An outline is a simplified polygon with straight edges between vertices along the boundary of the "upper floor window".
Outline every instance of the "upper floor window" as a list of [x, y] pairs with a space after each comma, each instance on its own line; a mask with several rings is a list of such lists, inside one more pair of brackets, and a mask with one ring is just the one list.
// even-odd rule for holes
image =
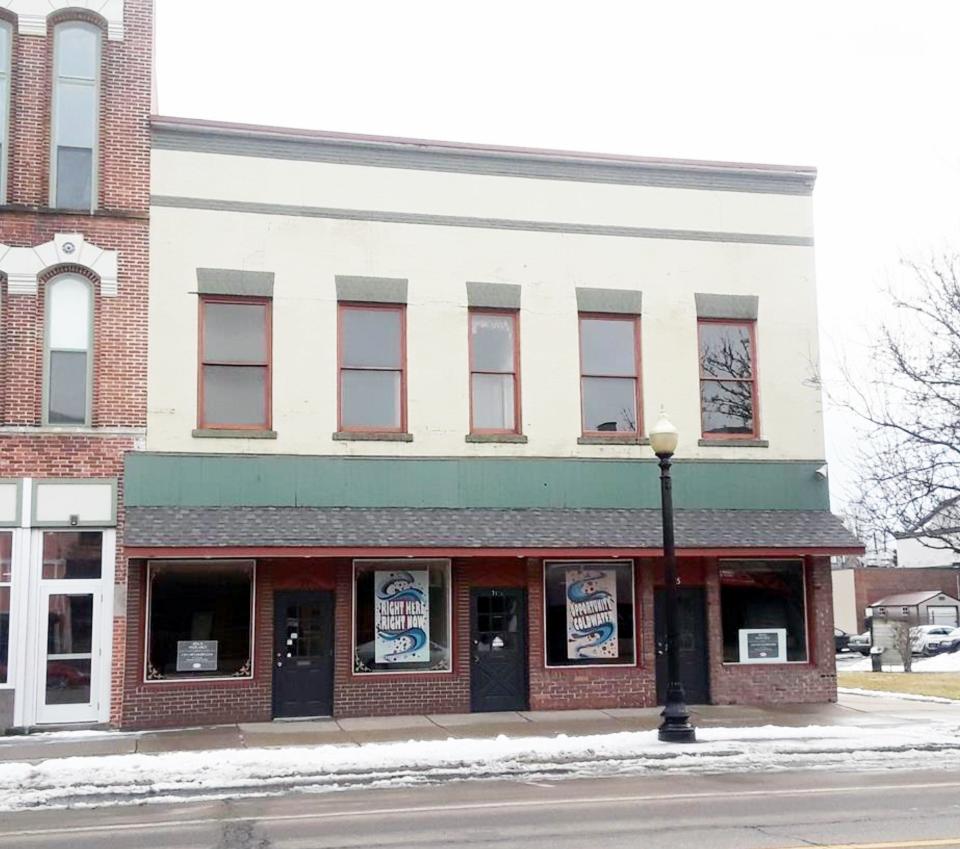
[[271, 305], [268, 299], [260, 298], [217, 296], [202, 296], [200, 301], [201, 319], [199, 394], [199, 428], [259, 430], [269, 430], [271, 425]]
[[45, 423], [55, 425], [89, 425], [91, 420], [91, 405], [93, 312], [92, 308], [93, 290], [88, 280], [75, 276], [62, 276], [48, 284], [46, 296], [46, 362]]
[[737, 321], [701, 319], [698, 324], [702, 429], [704, 438], [751, 438], [759, 435], [755, 351], [755, 323], [751, 321]]
[[7, 21], [0, 19], [0, 204], [7, 202], [7, 165], [9, 146], [9, 124], [11, 81], [12, 27]]
[[519, 351], [516, 312], [481, 310], [470, 311], [470, 357], [471, 433], [520, 433], [519, 401]]
[[582, 426], [584, 434], [604, 434], [613, 433], [635, 436], [641, 432], [639, 318], [635, 316], [580, 314], [580, 343], [582, 418]]
[[339, 330], [339, 427], [340, 431], [402, 432], [406, 427], [405, 323], [405, 311], [402, 305], [341, 304]]
[[77, 210], [92, 210], [96, 204], [96, 156], [99, 116], [99, 78], [101, 31], [93, 25], [80, 22], [66, 22], [56, 26], [54, 36], [53, 150], [51, 160], [52, 205], [58, 208]]

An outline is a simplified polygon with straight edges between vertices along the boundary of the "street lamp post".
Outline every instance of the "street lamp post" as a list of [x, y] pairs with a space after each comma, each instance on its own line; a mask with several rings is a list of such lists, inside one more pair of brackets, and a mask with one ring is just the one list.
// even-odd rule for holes
[[661, 715], [663, 719], [658, 731], [659, 740], [669, 742], [695, 742], [695, 728], [690, 724], [684, 689], [679, 676], [679, 639], [678, 635], [679, 611], [676, 588], [677, 580], [672, 493], [671, 460], [678, 444], [678, 431], [661, 411], [661, 417], [650, 433], [650, 444], [659, 460], [660, 472], [664, 560], [666, 638], [667, 642], [667, 685], [665, 705]]

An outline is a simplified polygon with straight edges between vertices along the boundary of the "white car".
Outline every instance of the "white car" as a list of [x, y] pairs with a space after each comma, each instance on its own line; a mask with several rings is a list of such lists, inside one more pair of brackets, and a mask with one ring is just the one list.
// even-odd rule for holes
[[960, 627], [950, 629], [948, 633], [944, 635], [932, 635], [927, 638], [926, 643], [927, 653], [931, 654], [943, 652], [952, 652], [960, 649]]
[[930, 655], [940, 651], [940, 642], [954, 630], [952, 626], [944, 625], [924, 625], [910, 629], [912, 644], [912, 653], [916, 655]]

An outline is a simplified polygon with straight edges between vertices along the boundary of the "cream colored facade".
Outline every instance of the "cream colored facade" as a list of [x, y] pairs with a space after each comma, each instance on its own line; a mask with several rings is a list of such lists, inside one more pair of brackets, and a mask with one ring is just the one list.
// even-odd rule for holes
[[[641, 445], [581, 445], [577, 287], [641, 290], [643, 426], [652, 425], [662, 404], [681, 432], [680, 456], [725, 459], [816, 460], [824, 456], [820, 391], [811, 383], [819, 362], [810, 194], [608, 183], [304, 160], [154, 147], [152, 181], [147, 450], [154, 451], [355, 455], [648, 457], [651, 449]], [[277, 439], [202, 438], [191, 435], [197, 424], [197, 268], [272, 272], [276, 276], [273, 300], [273, 426]], [[408, 281], [407, 330], [408, 427], [413, 443], [337, 441], [337, 311], [334, 275], [404, 278]], [[766, 447], [700, 446], [696, 293], [759, 296], [757, 328], [760, 428]], [[523, 444], [477, 444], [464, 441], [469, 429], [467, 314], [467, 281], [519, 284]]]

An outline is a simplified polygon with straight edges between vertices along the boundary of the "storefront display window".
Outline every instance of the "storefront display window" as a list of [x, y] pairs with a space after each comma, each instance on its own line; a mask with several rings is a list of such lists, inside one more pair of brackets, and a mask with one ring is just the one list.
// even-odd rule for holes
[[148, 620], [146, 678], [150, 680], [185, 678], [248, 677], [252, 675], [251, 661], [254, 566], [252, 562], [165, 563], [152, 562], [149, 567]]
[[11, 586], [12, 568], [12, 532], [0, 532], [0, 684], [7, 683], [8, 677], [10, 622]]
[[588, 562], [545, 563], [545, 641], [547, 666], [633, 665], [636, 661], [633, 563], [629, 562], [589, 561]]
[[359, 673], [402, 673], [451, 670], [451, 630], [450, 565], [448, 560], [405, 560], [356, 561], [354, 577], [354, 656], [354, 672]]
[[720, 588], [724, 657], [726, 663], [804, 662], [808, 660], [804, 568], [801, 560], [720, 561]]

